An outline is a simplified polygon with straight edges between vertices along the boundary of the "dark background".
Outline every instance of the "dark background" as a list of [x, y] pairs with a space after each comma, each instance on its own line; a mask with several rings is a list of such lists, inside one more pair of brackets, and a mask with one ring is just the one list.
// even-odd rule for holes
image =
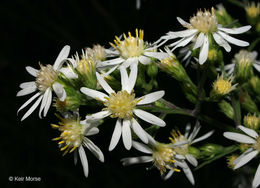
[[[176, 19], [177, 15], [187, 21], [199, 8], [210, 8], [221, 1], [198, 0], [184, 0], [179, 1], [167, 0], [143, 0], [140, 11], [135, 9], [135, 0], [87, 0], [83, 1], [77, 0], [66, 0], [62, 1], [52, 0], [37, 1], [33, 0], [20, 1], [16, 0], [9, 1], [1, 0], [0, 5], [0, 73], [1, 77], [0, 82], [1, 109], [0, 118], [0, 187], [30, 186], [37, 187], [130, 187], [150, 187], [154, 186], [165, 187], [192, 187], [183, 173], [175, 174], [169, 181], [163, 181], [156, 169], [146, 171], [147, 165], [138, 165], [127, 167], [123, 167], [120, 162], [121, 157], [136, 156], [141, 154], [133, 151], [126, 152], [121, 142], [113, 152], [108, 152], [108, 147], [112, 133], [114, 121], [109, 124], [105, 124], [106, 128], [92, 139], [101, 149], [105, 156], [105, 164], [100, 163], [90, 152], [86, 150], [89, 162], [90, 174], [87, 180], [84, 176], [81, 164], [74, 165], [72, 155], [67, 155], [63, 157], [56, 143], [50, 140], [59, 134], [56, 130], [51, 129], [50, 123], [57, 123], [53, 107], [49, 112], [47, 118], [39, 119], [37, 110], [23, 122], [19, 121], [26, 110], [24, 110], [17, 116], [17, 110], [30, 96], [16, 98], [20, 83], [34, 79], [25, 71], [25, 66], [29, 65], [38, 69], [38, 61], [44, 64], [52, 64], [63, 46], [67, 44], [71, 45], [71, 54], [97, 43], [109, 47], [108, 42], [113, 41], [114, 37], [128, 31], [134, 32], [135, 28], [145, 29], [145, 40], [154, 41], [167, 32], [174, 29], [182, 29]], [[231, 187], [235, 173], [226, 167], [225, 158], [211, 164], [206, 167], [194, 172], [196, 187]], [[41, 181], [36, 183], [20, 182], [8, 182], [8, 176], [24, 176], [41, 177]], [[231, 12], [232, 16], [244, 22], [244, 12], [239, 8], [232, 6], [224, 1], [223, 3]], [[186, 124], [189, 119], [179, 116], [172, 116], [172, 127]], [[178, 85], [177, 89], [167, 90], [166, 98], [174, 102], [173, 96], [181, 96], [182, 94], [177, 92]], [[165, 82], [175, 83], [171, 79], [161, 76], [158, 81], [160, 87], [166, 88]], [[217, 133], [218, 137], [222, 133]]]

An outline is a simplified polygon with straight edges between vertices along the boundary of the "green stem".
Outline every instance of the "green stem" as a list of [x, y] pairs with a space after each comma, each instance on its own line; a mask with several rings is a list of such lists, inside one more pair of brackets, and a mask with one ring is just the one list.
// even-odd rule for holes
[[253, 41], [248, 48], [248, 51], [252, 51], [255, 47], [260, 41], [260, 37], [259, 37]]

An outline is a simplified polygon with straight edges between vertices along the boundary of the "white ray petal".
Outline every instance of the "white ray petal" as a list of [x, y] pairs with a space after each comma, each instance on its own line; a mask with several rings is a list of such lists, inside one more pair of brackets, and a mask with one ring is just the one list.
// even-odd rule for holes
[[244, 47], [248, 46], [249, 44], [248, 42], [237, 39], [230, 36], [223, 32], [219, 31], [217, 33], [222, 36], [225, 40], [232, 44], [239, 46]]
[[132, 128], [135, 133], [143, 142], [147, 144], [148, 142], [147, 134], [145, 131], [140, 125], [133, 117], [132, 119]]
[[247, 127], [240, 125], [239, 124], [238, 128], [248, 135], [256, 139], [258, 136], [257, 132], [255, 130], [247, 128]]
[[52, 100], [52, 92], [50, 88], [49, 88], [44, 92], [47, 92], [47, 98], [46, 103], [44, 108], [44, 112], [43, 116], [45, 117], [46, 116], [51, 104]]
[[187, 138], [190, 132], [191, 128], [191, 124], [189, 123], [188, 123], [185, 128], [185, 132], [184, 137], [186, 137]]
[[206, 139], [211, 136], [214, 132], [214, 130], [211, 131], [205, 134], [204, 135], [197, 138], [192, 141], [192, 144], [199, 142]]
[[188, 29], [184, 30], [175, 32], [171, 32], [173, 31], [167, 33], [167, 35], [170, 35], [171, 37], [178, 38], [189, 37], [197, 33], [199, 31], [196, 29]]
[[126, 90], [128, 93], [132, 93], [131, 92], [134, 88], [137, 78], [138, 72], [138, 63], [135, 63], [131, 65], [130, 68], [130, 72], [127, 85]]
[[109, 151], [111, 151], [115, 148], [118, 143], [121, 136], [122, 130], [121, 120], [119, 119], [118, 119], [115, 126], [112, 136], [109, 147]]
[[126, 89], [128, 85], [128, 75], [125, 67], [124, 66], [120, 66], [119, 70], [120, 68], [121, 82], [122, 90], [126, 90]]
[[134, 141], [133, 142], [133, 147], [139, 151], [147, 154], [152, 154], [153, 153], [152, 149], [148, 147], [148, 146], [138, 142]]
[[137, 99], [139, 102], [138, 101], [137, 105], [140, 105], [152, 103], [160, 99], [164, 96], [165, 92], [163, 91], [159, 91], [155, 92], [145, 95], [144, 96]]
[[21, 121], [22, 121], [28, 117], [37, 107], [40, 103], [43, 97], [42, 94], [37, 100], [25, 114], [22, 118]]
[[122, 164], [125, 166], [131, 165], [133, 164], [146, 163], [151, 162], [153, 161], [153, 157], [151, 156], [141, 156], [139, 157], [133, 157], [125, 158], [121, 159]]
[[110, 115], [111, 113], [108, 111], [102, 111], [89, 115], [86, 116], [86, 120], [90, 120], [91, 121], [96, 120], [100, 120]]
[[24, 88], [18, 92], [16, 96], [22, 96], [30, 94], [36, 91], [37, 90], [37, 86], [35, 85], [34, 85]]
[[99, 129], [96, 127], [91, 127], [93, 128], [89, 129], [85, 135], [88, 136], [94, 135], [99, 133]]
[[251, 27], [252, 26], [249, 25], [245, 26], [237, 28], [225, 28], [219, 27], [218, 30], [220, 30], [230, 34], [240, 34], [248, 31], [248, 29], [249, 31]]
[[224, 137], [228, 138], [228, 139], [236, 141], [240, 143], [253, 144], [256, 142], [254, 139], [250, 137], [239, 133], [229, 132], [224, 132]]
[[134, 114], [145, 121], [149, 123], [157, 125], [163, 127], [167, 124], [161, 119], [152, 114], [142, 110], [138, 109], [134, 109]]
[[207, 58], [208, 58], [209, 44], [208, 35], [205, 35], [203, 44], [200, 50], [199, 58], [199, 62], [201, 65], [206, 62]]
[[39, 70], [36, 69], [30, 66], [27, 66], [25, 67], [28, 73], [35, 77], [37, 77], [37, 74]]
[[245, 155], [241, 158], [240, 159], [236, 164], [235, 163], [234, 169], [237, 169], [244, 165], [254, 158], [259, 152], [260, 151], [255, 150]]
[[122, 67], [123, 65], [126, 69], [127, 68], [131, 65], [137, 63], [138, 63], [138, 58], [136, 57], [132, 57], [134, 58], [128, 58], [123, 64], [122, 62]]
[[102, 87], [108, 94], [115, 93], [115, 92], [107, 83], [101, 75], [97, 72], [96, 71], [96, 75], [99, 83]]
[[175, 170], [171, 170], [162, 178], [165, 180], [167, 180], [173, 175], [174, 171]]
[[70, 46], [66, 45], [67, 46], [64, 46], [62, 50], [60, 52], [58, 56], [55, 61], [54, 66], [53, 64], [53, 69], [56, 71], [60, 69], [62, 65], [64, 60], [68, 57], [70, 50]]
[[253, 188], [257, 188], [260, 184], [260, 164], [259, 164], [254, 177], [252, 184]]
[[96, 158], [100, 160], [102, 162], [104, 162], [104, 156], [101, 150], [89, 139], [85, 137], [84, 140], [84, 145], [94, 154]]
[[109, 69], [111, 70], [108, 71], [101, 75], [104, 77], [105, 77], [109, 75], [119, 67], [119, 65], [117, 65], [115, 66]]
[[259, 73], [260, 71], [260, 65], [255, 63], [254, 62], [253, 66]]
[[82, 146], [80, 146], [78, 152], [79, 150], [79, 154], [83, 169], [85, 177], [88, 177], [89, 171], [88, 162], [87, 157], [84, 150]]
[[166, 53], [162, 52], [144, 52], [144, 54], [145, 56], [155, 58], [161, 60], [168, 57], [170, 56]]
[[195, 36], [195, 34], [186, 38], [183, 38], [185, 39], [181, 41], [170, 51], [174, 51], [176, 48], [186, 46]]
[[55, 93], [59, 99], [60, 101], [64, 101], [66, 97], [66, 93], [63, 87], [60, 83], [56, 82], [52, 85], [52, 87]]
[[217, 33], [213, 33], [213, 37], [217, 44], [222, 47], [228, 52], [232, 51], [231, 50], [231, 46], [227, 43], [225, 39], [218, 34]]
[[202, 46], [204, 41], [204, 37], [205, 37], [204, 33], [201, 32], [198, 36], [194, 45], [193, 50], [198, 48]]
[[39, 92], [34, 95], [28, 100], [18, 109], [17, 113], [20, 113], [18, 112], [24, 108], [29, 104], [36, 98], [42, 94]]
[[125, 61], [123, 58], [118, 58], [114, 59], [101, 62], [97, 64], [97, 68], [106, 67], [110, 66], [117, 65]]
[[186, 176], [192, 185], [196, 184], [195, 183], [195, 182], [192, 172], [189, 167], [187, 168], [183, 168], [183, 170]]
[[132, 139], [130, 125], [130, 120], [124, 119], [123, 122], [122, 131], [122, 135], [123, 143], [126, 149], [129, 150], [131, 149], [132, 145]]
[[107, 99], [105, 98], [109, 98], [107, 95], [99, 91], [98, 91], [84, 87], [81, 87], [80, 90], [81, 92], [88, 96], [97, 100], [104, 101]]
[[190, 163], [195, 167], [198, 165], [198, 161], [197, 160], [193, 155], [189, 154], [188, 154], [184, 156], [186, 157], [186, 158], [189, 162]]
[[145, 56], [141, 56], [137, 59], [139, 60], [141, 64], [146, 65], [150, 63], [151, 62], [151, 58]]
[[48, 93], [46, 90], [43, 95], [43, 98], [40, 106], [39, 113], [39, 117], [42, 118], [41, 113], [42, 115], [42, 110], [43, 112], [45, 105], [46, 107], [46, 102], [48, 97]]
[[177, 20], [182, 26], [186, 27], [187, 26], [191, 26], [191, 24], [183, 20], [182, 18], [178, 17], [177, 16]]
[[20, 84], [19, 87], [22, 89], [26, 89], [24, 88], [31, 87], [36, 86], [36, 85], [35, 81], [31, 81], [29, 82], [25, 82]]
[[232, 164], [235, 165], [246, 155], [254, 150], [253, 148], [250, 148], [245, 151], [239, 156], [234, 160]]
[[67, 68], [64, 67], [62, 68], [58, 71], [65, 75], [65, 77], [69, 78], [70, 79], [77, 79], [78, 77], [78, 76], [73, 70], [71, 67], [65, 67]]
[[188, 139], [191, 143], [192, 142], [199, 132], [201, 127], [199, 121], [197, 121], [195, 125], [191, 134], [189, 135]]

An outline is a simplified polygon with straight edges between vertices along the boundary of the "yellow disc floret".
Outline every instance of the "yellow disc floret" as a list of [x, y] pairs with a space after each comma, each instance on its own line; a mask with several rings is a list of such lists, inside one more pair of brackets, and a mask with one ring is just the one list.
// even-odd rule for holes
[[213, 90], [215, 94], [220, 95], [225, 95], [232, 91], [234, 88], [235, 90], [235, 85], [232, 86], [233, 77], [231, 75], [228, 79], [224, 78], [223, 73], [213, 84]]
[[37, 72], [36, 81], [37, 88], [42, 92], [44, 92], [49, 88], [51, 87], [54, 82], [58, 79], [58, 75], [56, 71], [54, 70], [52, 65], [50, 65], [44, 66], [39, 63], [41, 69]]
[[166, 144], [164, 144], [158, 143], [158, 147], [154, 150], [153, 155], [154, 161], [154, 165], [160, 172], [162, 176], [166, 171], [168, 169], [175, 170], [173, 171], [178, 171], [180, 170], [172, 167], [171, 168], [171, 164], [175, 162], [174, 159], [174, 155], [175, 153], [172, 148], [171, 148]]
[[260, 151], [260, 136], [259, 138], [258, 136], [257, 141], [255, 145], [255, 149], [259, 151]]
[[121, 57], [125, 59], [131, 58], [133, 57], [137, 57], [141, 56], [144, 52], [145, 48], [145, 45], [143, 39], [144, 32], [143, 30], [139, 30], [139, 32], [136, 28], [136, 37], [133, 37], [129, 31], [128, 33], [128, 37], [124, 34], [123, 33], [124, 40], [121, 41], [118, 37], [114, 37], [116, 38], [114, 41], [115, 44], [111, 43], [109, 44], [117, 50], [119, 51]]
[[251, 18], [257, 18], [255, 17], [259, 16], [260, 12], [260, 3], [255, 4], [255, 2], [253, 2], [245, 8], [246, 10], [247, 15]]
[[198, 30], [206, 34], [209, 33], [215, 32], [217, 30], [217, 26], [218, 24], [217, 19], [214, 12], [214, 7], [213, 9], [212, 7], [211, 12], [206, 10], [203, 13], [201, 10], [197, 12], [198, 13], [194, 16], [190, 18], [190, 22], [192, 26], [193, 27], [191, 27], [187, 25], [189, 28], [199, 29]]
[[260, 121], [259, 116], [254, 115], [256, 114], [252, 115], [249, 114], [245, 116], [244, 119], [244, 125], [249, 128], [254, 129], [255, 129], [255, 130], [259, 128]]
[[177, 130], [172, 130], [171, 133], [172, 137], [169, 137], [169, 138], [173, 144], [177, 142], [187, 142], [187, 144], [184, 144], [178, 147], [174, 147], [173, 149], [177, 154], [184, 155], [184, 156], [189, 153], [189, 146], [187, 138], [181, 134], [181, 132], [179, 130], [175, 131]]
[[135, 95], [134, 93], [130, 93], [130, 95], [127, 91], [123, 90], [116, 93], [112, 93], [109, 98], [105, 98], [107, 99], [104, 103], [104, 105], [107, 107], [103, 109], [105, 110], [109, 110], [112, 114], [111, 117], [113, 118], [117, 118], [117, 117], [122, 119], [127, 118], [132, 118], [134, 108], [138, 102], [138, 101], [139, 100], [135, 99]]
[[238, 158], [238, 155], [234, 154], [232, 155], [227, 157], [227, 164], [229, 168], [234, 169], [235, 166], [233, 162]]
[[69, 118], [67, 119], [59, 117], [61, 120], [61, 122], [59, 122], [59, 125], [53, 124], [51, 124], [52, 127], [57, 129], [60, 131], [61, 131], [60, 137], [55, 138], [52, 140], [60, 140], [60, 142], [58, 143], [61, 147], [60, 151], [64, 151], [64, 156], [67, 152], [71, 152], [73, 151], [81, 145], [84, 137], [83, 132], [82, 125], [81, 125], [79, 120], [71, 119]]

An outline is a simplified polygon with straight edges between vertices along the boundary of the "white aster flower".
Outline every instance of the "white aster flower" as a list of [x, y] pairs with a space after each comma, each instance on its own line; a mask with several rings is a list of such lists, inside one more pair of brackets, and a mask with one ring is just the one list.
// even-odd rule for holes
[[34, 100], [37, 98], [37, 100], [25, 114], [22, 118], [21, 121], [28, 117], [37, 107], [41, 102], [41, 104], [39, 112], [39, 116], [41, 119], [41, 115], [43, 111], [43, 116], [45, 117], [50, 107], [52, 100], [52, 90], [54, 90], [60, 101], [64, 101], [66, 97], [66, 93], [62, 85], [57, 82], [58, 76], [58, 74], [60, 70], [62, 65], [68, 56], [70, 50], [70, 46], [67, 45], [63, 47], [63, 48], [59, 54], [53, 66], [49, 64], [45, 66], [44, 66], [40, 64], [40, 70], [37, 70], [32, 67], [28, 66], [26, 68], [29, 74], [37, 78], [35, 79], [37, 80], [29, 82], [25, 82], [21, 84], [20, 85], [21, 90], [17, 93], [17, 96], [22, 96], [30, 94], [37, 91], [38, 92], [34, 95], [18, 109], [18, 112], [24, 108]]
[[[135, 141], [133, 141], [133, 147], [139, 151], [149, 155], [136, 157], [132, 157], [124, 158], [120, 161], [122, 162], [124, 166], [135, 164], [152, 162], [154, 167], [155, 167], [159, 170], [161, 175], [163, 176], [164, 180], [166, 180], [172, 176], [174, 172], [179, 172], [181, 171], [177, 168], [179, 167], [183, 170], [186, 176], [193, 186], [195, 182], [192, 172], [186, 162], [182, 159], [176, 159], [176, 152], [175, 152], [172, 147], [176, 145], [174, 144], [165, 144], [157, 142], [149, 135], [148, 136], [149, 142], [149, 146], [143, 144]], [[164, 174], [167, 173], [166, 175]]]
[[97, 100], [102, 101], [105, 107], [102, 111], [85, 117], [88, 119], [102, 119], [108, 116], [114, 118], [118, 118], [115, 127], [110, 144], [109, 149], [110, 151], [114, 149], [122, 134], [123, 141], [125, 148], [129, 150], [132, 144], [131, 128], [135, 133], [144, 143], [148, 142], [147, 134], [145, 131], [133, 117], [134, 115], [149, 123], [154, 124], [160, 126], [165, 126], [165, 122], [159, 118], [154, 115], [142, 110], [135, 107], [141, 105], [152, 103], [163, 97], [165, 91], [159, 91], [151, 93], [139, 98], [135, 98], [133, 90], [136, 80], [137, 74], [137, 63], [132, 68], [128, 78], [128, 75], [125, 67], [121, 66], [120, 70], [121, 78], [122, 90], [116, 93], [107, 83], [102, 76], [98, 73], [96, 73], [97, 77], [99, 83], [108, 94], [108, 95], [104, 93], [84, 87], [80, 89], [82, 93]]
[[[167, 57], [167, 53], [161, 52], [155, 52], [155, 48], [148, 43], [143, 40], [144, 32], [143, 30], [139, 30], [139, 32], [136, 28], [136, 37], [132, 36], [130, 32], [128, 33], [128, 37], [124, 34], [123, 33], [124, 40], [120, 40], [117, 36], [115, 40], [114, 39], [115, 44], [111, 43], [110, 44], [116, 51], [118, 55], [118, 57], [116, 58], [101, 62], [97, 65], [97, 68], [101, 69], [110, 68], [110, 70], [105, 74], [107, 75], [114, 71], [116, 69], [121, 65], [126, 67], [127, 68], [130, 66], [134, 66], [135, 64], [139, 62], [142, 64], [146, 65], [150, 63], [153, 57], [160, 60]], [[116, 52], [112, 51], [113, 55]]]
[[61, 131], [61, 133], [59, 137], [52, 139], [55, 141], [59, 141], [59, 146], [61, 151], [64, 151], [64, 155], [68, 153], [75, 151], [74, 154], [75, 165], [77, 162], [77, 153], [79, 154], [80, 158], [83, 168], [85, 177], [88, 177], [89, 171], [88, 162], [86, 154], [84, 150], [84, 147], [88, 148], [95, 156], [97, 158], [102, 162], [104, 162], [104, 157], [102, 152], [91, 140], [87, 138], [87, 136], [96, 135], [99, 131], [100, 130], [96, 127], [98, 123], [97, 122], [85, 121], [80, 121], [79, 118], [74, 118], [76, 117], [68, 116], [70, 117], [63, 118], [59, 117], [60, 120], [59, 125], [53, 124], [51, 124], [52, 127]]
[[250, 25], [237, 28], [225, 28], [218, 24], [218, 22], [214, 12], [214, 8], [212, 8], [211, 12], [205, 10], [204, 12], [198, 11], [196, 15], [190, 18], [190, 23], [186, 22], [177, 16], [177, 19], [180, 24], [187, 28], [186, 30], [174, 32], [169, 32], [164, 36], [159, 39], [156, 43], [160, 46], [169, 40], [178, 38], [182, 38], [181, 39], [169, 45], [169, 47], [173, 47], [172, 51], [176, 49], [176, 48], [185, 46], [193, 40], [193, 50], [199, 48], [200, 48], [199, 61], [200, 65], [201, 64], [205, 63], [208, 57], [209, 45], [209, 37], [213, 36], [214, 41], [220, 46], [223, 47], [228, 53], [231, 49], [231, 46], [227, 43], [235, 44], [235, 45], [244, 47], [249, 45], [249, 43], [244, 41], [233, 38], [228, 34], [240, 34], [248, 31], [251, 27]]
[[258, 53], [256, 51], [250, 52], [246, 50], [240, 50], [239, 53], [235, 54], [234, 59], [233, 58], [232, 63], [225, 66], [225, 70], [226, 70], [228, 75], [233, 74], [236, 66], [244, 70], [248, 68], [249, 67], [253, 66], [259, 73], [260, 71], [260, 61], [256, 60]]
[[[229, 139], [243, 144], [247, 144], [249, 147], [249, 149], [248, 149], [236, 159], [233, 161], [234, 169], [237, 169], [246, 164], [259, 154], [260, 148], [260, 138], [256, 131], [252, 129], [244, 127], [244, 126], [241, 125], [237, 127], [245, 133], [245, 134], [238, 133], [232, 132], [224, 132], [224, 137], [228, 138]], [[260, 163], [255, 174], [252, 184], [254, 188], [258, 187], [260, 184]]]
[[197, 121], [195, 126], [194, 127], [192, 132], [190, 134], [191, 125], [187, 123], [185, 133], [183, 136], [179, 131], [172, 130], [174, 131], [171, 132], [172, 136], [170, 139], [175, 146], [174, 145], [173, 149], [176, 153], [176, 158], [183, 159], [185, 159], [191, 164], [195, 167], [199, 164], [198, 163], [196, 159], [193, 155], [189, 153], [189, 146], [196, 143], [206, 139], [211, 136], [214, 132], [214, 130], [211, 131], [198, 138], [196, 138], [196, 137], [199, 132], [201, 127], [199, 121]]

